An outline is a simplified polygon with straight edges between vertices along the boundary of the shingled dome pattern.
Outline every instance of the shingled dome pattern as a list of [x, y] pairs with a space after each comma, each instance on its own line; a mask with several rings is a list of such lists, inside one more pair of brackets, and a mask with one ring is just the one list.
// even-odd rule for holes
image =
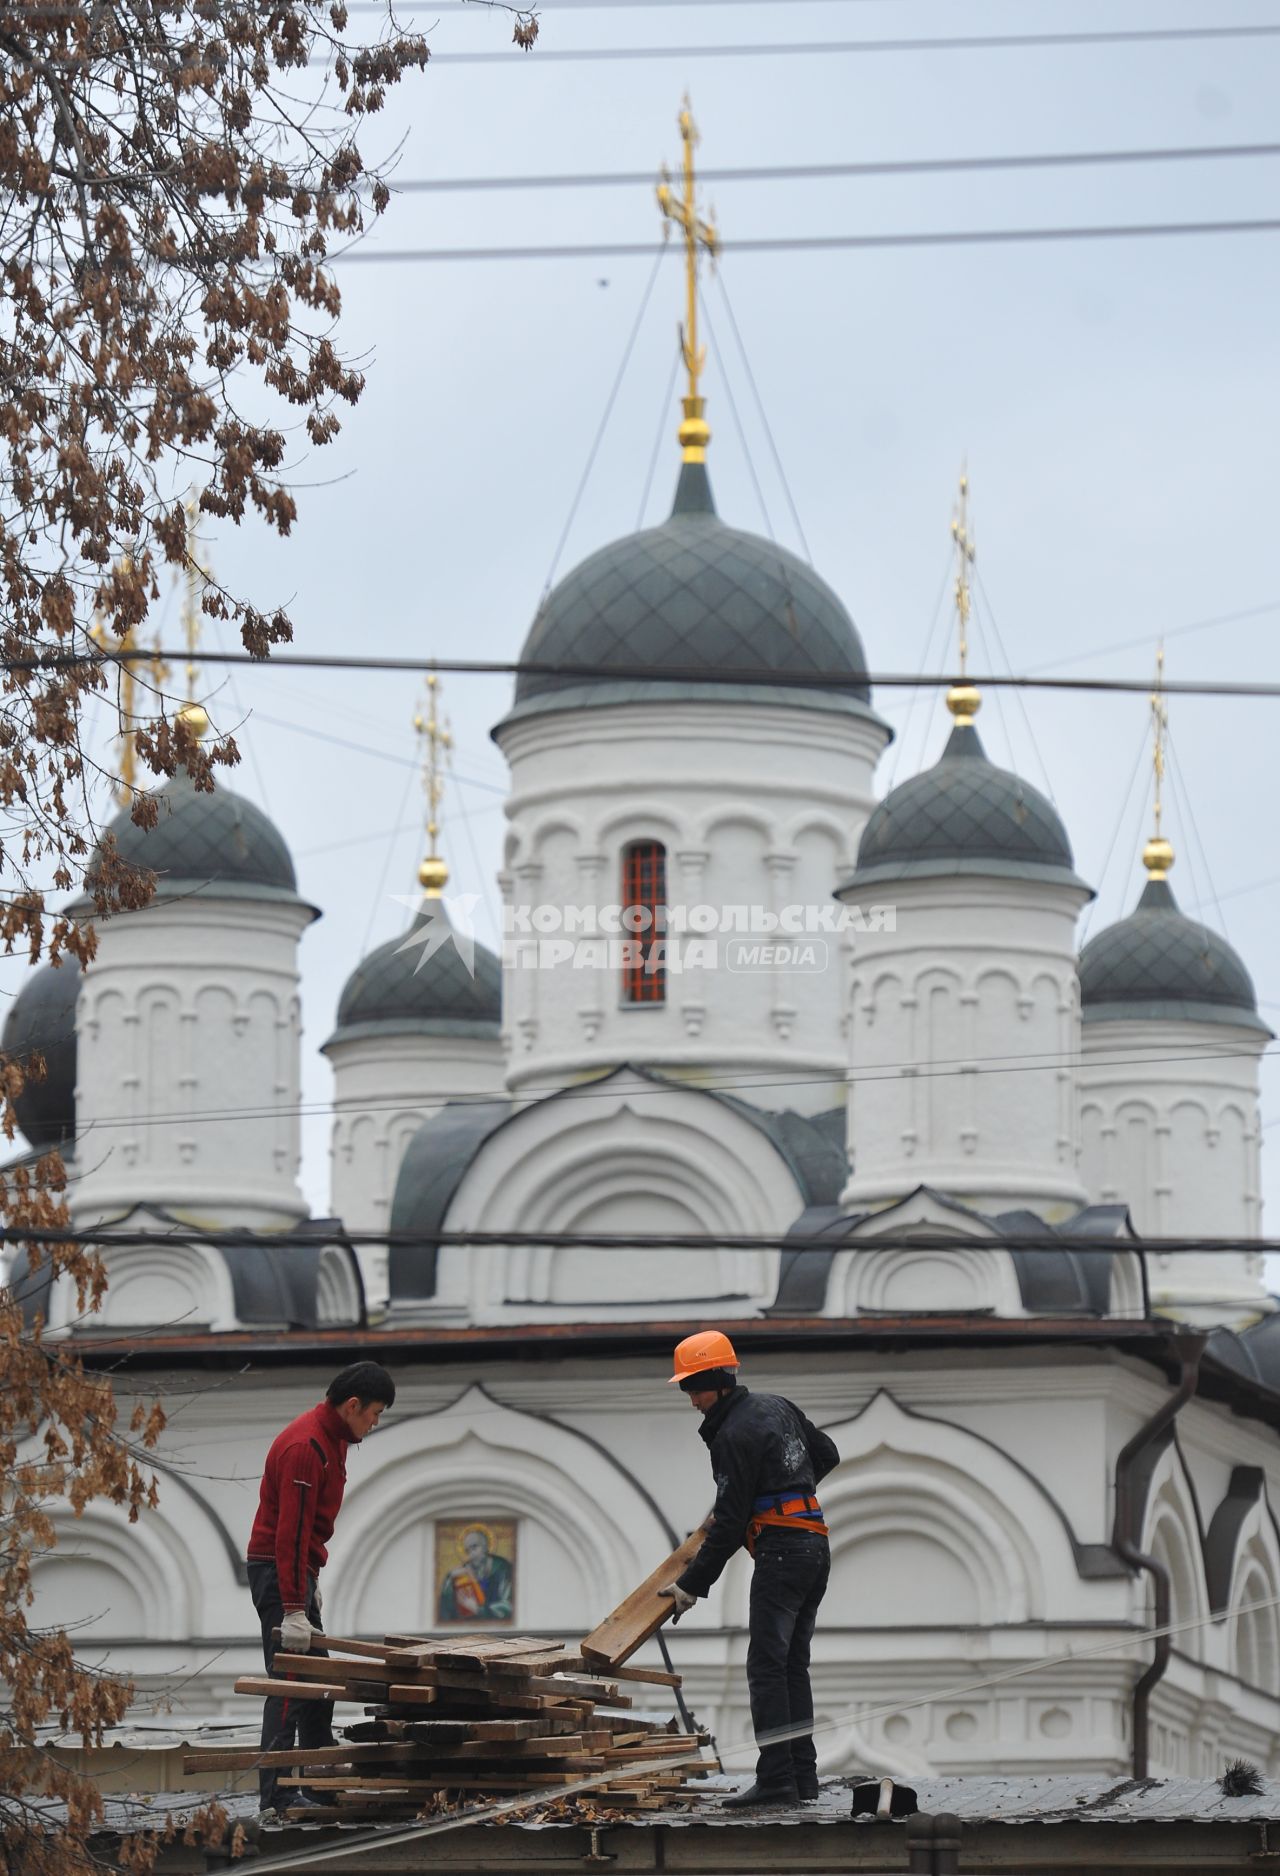
[[969, 725], [956, 725], [937, 765], [894, 789], [870, 815], [860, 843], [856, 877], [859, 882], [931, 874], [990, 871], [1079, 884], [1066, 831], [1054, 808], [1036, 789], [989, 761], [976, 731]]
[[[859, 636], [842, 602], [812, 569], [782, 547], [724, 524], [716, 514], [704, 465], [683, 465], [673, 513], [663, 525], [626, 537], [592, 555], [565, 578], [548, 596], [525, 642], [521, 660], [604, 666], [603, 677], [522, 673], [516, 685], [515, 714], [530, 714], [530, 706], [550, 708], [603, 700], [600, 685], [611, 686], [609, 668], [672, 667], [715, 674], [726, 686], [745, 683], [801, 705], [848, 709], [850, 700], [869, 702], [865, 657]], [[760, 672], [835, 673], [844, 680], [819, 691], [769, 685]], [[704, 683], [654, 679], [665, 695], [707, 693]], [[627, 695], [654, 695], [651, 682], [642, 677], [617, 680], [635, 686]]]
[[197, 790], [184, 773], [157, 790], [159, 819], [150, 830], [135, 825], [127, 808], [114, 818], [109, 829], [123, 860], [155, 873], [159, 895], [180, 885], [185, 891], [206, 882], [252, 889], [267, 895], [296, 895], [296, 877], [292, 859], [282, 835], [267, 816], [253, 804], [219, 784], [212, 793]]
[[[452, 938], [424, 957], [425, 947], [412, 941], [425, 924], [425, 907], [416, 917], [409, 931], [378, 946], [351, 973], [340, 996], [336, 1028], [330, 1043], [366, 1034], [398, 1032], [488, 1036], [498, 1034], [501, 1009], [501, 970], [497, 958], [481, 945], [474, 945], [471, 972]], [[448, 918], [440, 900], [427, 902], [433, 918]]]
[[1193, 1019], [1260, 1025], [1254, 986], [1243, 961], [1224, 938], [1180, 912], [1167, 880], [1150, 879], [1133, 913], [1092, 938], [1082, 951], [1079, 962], [1082, 1007], [1087, 1015], [1185, 1015]]
[[47, 1071], [42, 1079], [29, 1078], [15, 1103], [18, 1122], [28, 1142], [37, 1149], [59, 1146], [74, 1140], [77, 1061], [75, 1015], [82, 974], [77, 961], [67, 956], [59, 965], [48, 965], [31, 974], [9, 1009], [0, 1043], [6, 1055], [24, 1064], [34, 1053], [43, 1057]]

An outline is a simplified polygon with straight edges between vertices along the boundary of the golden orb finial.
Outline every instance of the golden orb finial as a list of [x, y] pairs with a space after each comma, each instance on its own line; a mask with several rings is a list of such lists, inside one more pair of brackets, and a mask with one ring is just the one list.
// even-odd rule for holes
[[957, 727], [971, 726], [981, 706], [981, 694], [977, 687], [966, 683], [951, 686], [946, 695], [946, 707], [952, 715]]
[[426, 898], [440, 898], [449, 877], [447, 864], [437, 856], [429, 855], [420, 864], [418, 870], [418, 880]]
[[699, 394], [699, 382], [706, 363], [706, 350], [698, 345], [698, 259], [702, 248], [715, 260], [720, 239], [714, 221], [702, 220], [696, 212], [694, 151], [699, 139], [687, 94], [678, 121], [683, 147], [683, 191], [677, 197], [665, 166], [655, 194], [663, 216], [683, 230], [686, 270], [686, 322], [680, 329], [681, 348], [687, 374], [687, 393], [682, 397], [683, 420], [677, 432], [685, 462], [704, 463], [711, 433], [705, 418], [705, 399]]
[[1151, 880], [1164, 880], [1175, 863], [1174, 849], [1169, 841], [1162, 837], [1154, 837], [1145, 844], [1142, 858], [1144, 866]]
[[210, 720], [207, 712], [202, 705], [190, 701], [179, 710], [178, 715], [189, 727], [197, 739], [202, 739], [209, 730]]

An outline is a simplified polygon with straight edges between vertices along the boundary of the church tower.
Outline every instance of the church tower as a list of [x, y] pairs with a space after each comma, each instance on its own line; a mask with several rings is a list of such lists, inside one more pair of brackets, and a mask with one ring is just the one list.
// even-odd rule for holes
[[967, 481], [962, 478], [960, 508], [954, 528], [961, 679], [946, 695], [954, 726], [939, 762], [892, 791], [876, 808], [862, 834], [855, 871], [837, 896], [864, 907], [873, 899], [893, 906], [893, 918], [855, 934], [851, 967], [849, 1149], [852, 1172], [842, 1197], [847, 1205], [873, 1209], [926, 1184], [980, 1211], [1032, 1210], [1056, 1224], [1085, 1200], [1077, 1167], [1074, 1065], [1080, 1044], [1075, 962], [1075, 922], [1091, 891], [1076, 874], [1068, 836], [1052, 804], [1020, 778], [990, 763], [974, 724], [982, 698], [965, 677], [973, 552], [967, 522]]
[[[1180, 911], [1168, 878], [1176, 855], [1162, 828], [1167, 723], [1161, 652], [1153, 695], [1154, 829], [1142, 855], [1147, 880], [1134, 911], [1087, 942], [1078, 960], [1084, 1030], [1080, 1090], [1083, 1179], [1095, 1203], [1126, 1202], [1142, 1237], [1258, 1237], [1261, 1231], [1259, 1065], [1272, 1034], [1259, 1015], [1253, 983], [1244, 962], [1224, 938]], [[1149, 1259], [1152, 1305], [1194, 1321], [1216, 1322], [1257, 1313], [1265, 1294], [1262, 1255], [1244, 1249], [1226, 1253], [1154, 1252]]]
[[[341, 992], [334, 1031], [322, 1047], [333, 1068], [335, 1112], [331, 1148], [331, 1201], [334, 1214], [356, 1236], [369, 1236], [388, 1229], [394, 1190], [406, 1148], [423, 1123], [449, 1101], [502, 1093], [503, 1055], [500, 1039], [501, 987], [498, 959], [451, 923], [445, 892], [450, 873], [438, 850], [439, 812], [452, 736], [441, 712], [438, 677], [428, 674], [425, 705], [414, 720], [423, 747], [428, 851], [417, 872], [422, 895], [408, 931], [379, 945], [355, 968]], [[370, 1313], [377, 1315], [387, 1303], [387, 1246], [367, 1243], [357, 1246]]]
[[[890, 734], [872, 709], [863, 646], [844, 604], [811, 567], [778, 545], [728, 525], [717, 513], [706, 464], [711, 434], [700, 384], [706, 357], [698, 343], [698, 260], [718, 239], [695, 209], [694, 124], [686, 107], [679, 120], [684, 154], [682, 186], [663, 182], [658, 201], [684, 237], [687, 307], [681, 342], [687, 381], [679, 439], [683, 459], [670, 518], [593, 553], [545, 597], [524, 646], [515, 703], [493, 733], [512, 770], [503, 888], [508, 922], [503, 995], [510, 1089], [517, 1098], [628, 1063], [713, 1085], [739, 1086], [755, 1105], [818, 1113], [843, 1103], [842, 1000], [832, 894], [873, 801], [873, 770]], [[791, 935], [813, 939], [800, 949], [777, 942]]]

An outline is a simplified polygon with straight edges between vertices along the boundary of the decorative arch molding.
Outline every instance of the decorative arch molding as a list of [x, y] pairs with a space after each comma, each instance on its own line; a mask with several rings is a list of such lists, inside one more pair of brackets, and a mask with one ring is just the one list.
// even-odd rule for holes
[[857, 853], [849, 848], [849, 822], [832, 813], [808, 808], [779, 825], [778, 833], [780, 845], [787, 851], [797, 850], [804, 835], [817, 833], [831, 839], [842, 862], [846, 860], [853, 864]]
[[[919, 1622], [921, 1596], [931, 1605], [930, 1621], [948, 1623], [948, 1602], [957, 1627], [1040, 1620], [1078, 1600], [1083, 1548], [1076, 1546], [1067, 1519], [1035, 1479], [993, 1443], [950, 1422], [910, 1412], [882, 1389], [856, 1418], [825, 1428], [842, 1452], [840, 1466], [821, 1483], [821, 1499], [831, 1535], [834, 1580], [847, 1573], [849, 1601], [859, 1626], [911, 1627]], [[725, 1621], [746, 1620], [749, 1570], [737, 1559], [726, 1574]]]
[[434, 1589], [433, 1530], [435, 1519], [510, 1518], [519, 1521], [515, 1618], [522, 1628], [581, 1630], [584, 1608], [609, 1608], [624, 1599], [654, 1557], [669, 1549], [669, 1535], [652, 1503], [598, 1445], [557, 1422], [506, 1408], [476, 1384], [441, 1412], [403, 1420], [380, 1432], [369, 1454], [378, 1463], [370, 1476], [348, 1492], [331, 1552], [329, 1605], [334, 1626], [349, 1633], [386, 1626], [380, 1614], [380, 1582], [403, 1575], [404, 1559], [415, 1552], [424, 1562], [416, 1621], [434, 1628], [435, 1610], [424, 1591]]
[[1275, 1606], [1280, 1594], [1280, 1530], [1269, 1502], [1264, 1472], [1258, 1467], [1235, 1466], [1227, 1492], [1215, 1511], [1205, 1540], [1204, 1555], [1209, 1609], [1216, 1621], [1228, 1621], [1227, 1641], [1229, 1670], [1242, 1680], [1274, 1696], [1280, 1686], [1280, 1607]]
[[772, 851], [781, 848], [790, 851], [779, 839], [777, 821], [774, 817], [743, 803], [734, 802], [722, 804], [700, 816], [695, 823], [696, 834], [700, 844], [709, 845], [718, 831], [731, 827], [740, 827], [756, 834], [766, 843], [766, 850]]
[[[1027, 1316], [1012, 1251], [974, 1216], [922, 1187], [906, 1199], [872, 1215], [849, 1234], [848, 1246], [834, 1253], [823, 1315], [842, 1318], [866, 1312], [935, 1314], [982, 1313], [1003, 1317]], [[939, 1251], [913, 1249], [891, 1242], [896, 1237], [923, 1230], [953, 1239], [957, 1248]], [[870, 1242], [887, 1239], [883, 1249], [868, 1249]]]
[[[1175, 1439], [1166, 1445], [1152, 1472], [1147, 1491], [1140, 1548], [1165, 1565], [1170, 1577], [1170, 1616], [1173, 1623], [1205, 1621], [1210, 1612], [1204, 1562], [1204, 1548], [1197, 1502], [1188, 1471]], [[1194, 1628], [1174, 1637], [1174, 1646], [1198, 1659], [1202, 1655], [1203, 1629]], [[1148, 1610], [1151, 1588], [1145, 1575], [1134, 1583], [1144, 1611]]]
[[669, 803], [656, 798], [633, 799], [597, 821], [591, 835], [592, 846], [606, 850], [616, 843], [626, 844], [637, 840], [654, 839], [668, 844], [688, 837], [688, 823], [673, 812]]
[[[180, 1505], [149, 1511], [131, 1525], [125, 1511], [105, 1502], [93, 1502], [79, 1518], [59, 1509], [52, 1514], [58, 1545], [36, 1562], [32, 1574], [38, 1597], [33, 1619], [58, 1623], [79, 1619], [87, 1624], [76, 1633], [77, 1646], [117, 1640], [184, 1641], [203, 1632], [205, 1606], [216, 1600], [233, 1604], [242, 1591], [225, 1529], [195, 1494], [184, 1489]], [[49, 1608], [40, 1610], [41, 1593], [48, 1593]], [[220, 1585], [210, 1581], [214, 1574], [224, 1578]]]
[[320, 1324], [348, 1324], [361, 1322], [364, 1314], [364, 1299], [357, 1261], [351, 1251], [335, 1244], [326, 1244], [321, 1247], [318, 1257], [316, 1303], [317, 1319]]
[[537, 1310], [580, 1316], [601, 1310], [651, 1313], [656, 1297], [679, 1313], [701, 1313], [709, 1302], [731, 1300], [746, 1314], [769, 1306], [776, 1292], [781, 1251], [648, 1251], [628, 1256], [584, 1246], [538, 1250], [521, 1244], [522, 1233], [565, 1231], [580, 1235], [624, 1229], [695, 1231], [713, 1237], [743, 1235], [783, 1236], [805, 1202], [790, 1166], [762, 1129], [726, 1103], [628, 1067], [592, 1084], [592, 1099], [580, 1102], [570, 1091], [524, 1108], [489, 1135], [459, 1183], [444, 1220], [447, 1228], [510, 1234], [509, 1243], [439, 1253], [439, 1300], [470, 1308], [480, 1320]]
[[545, 815], [523, 828], [523, 851], [526, 857], [536, 863], [541, 857], [546, 844], [554, 835], [566, 835], [579, 844], [584, 837], [585, 823], [581, 817], [560, 808]]
[[[214, 1334], [239, 1327], [232, 1280], [226, 1260], [216, 1248], [176, 1239], [165, 1243], [150, 1242], [133, 1245], [117, 1242], [101, 1247], [109, 1284], [94, 1326], [97, 1330], [172, 1327], [175, 1332], [191, 1333], [202, 1329]], [[75, 1299], [65, 1283], [59, 1285], [54, 1327], [68, 1327], [76, 1318]]]

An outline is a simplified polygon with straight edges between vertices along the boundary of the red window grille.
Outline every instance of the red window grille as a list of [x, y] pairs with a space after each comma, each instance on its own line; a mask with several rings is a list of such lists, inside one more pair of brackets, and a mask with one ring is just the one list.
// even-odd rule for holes
[[625, 848], [622, 857], [622, 897], [624, 938], [639, 949], [631, 953], [623, 968], [623, 1001], [629, 1004], [659, 1004], [666, 1001], [667, 974], [660, 950], [655, 958], [655, 948], [665, 943], [666, 897], [666, 851], [659, 842], [636, 842]]

